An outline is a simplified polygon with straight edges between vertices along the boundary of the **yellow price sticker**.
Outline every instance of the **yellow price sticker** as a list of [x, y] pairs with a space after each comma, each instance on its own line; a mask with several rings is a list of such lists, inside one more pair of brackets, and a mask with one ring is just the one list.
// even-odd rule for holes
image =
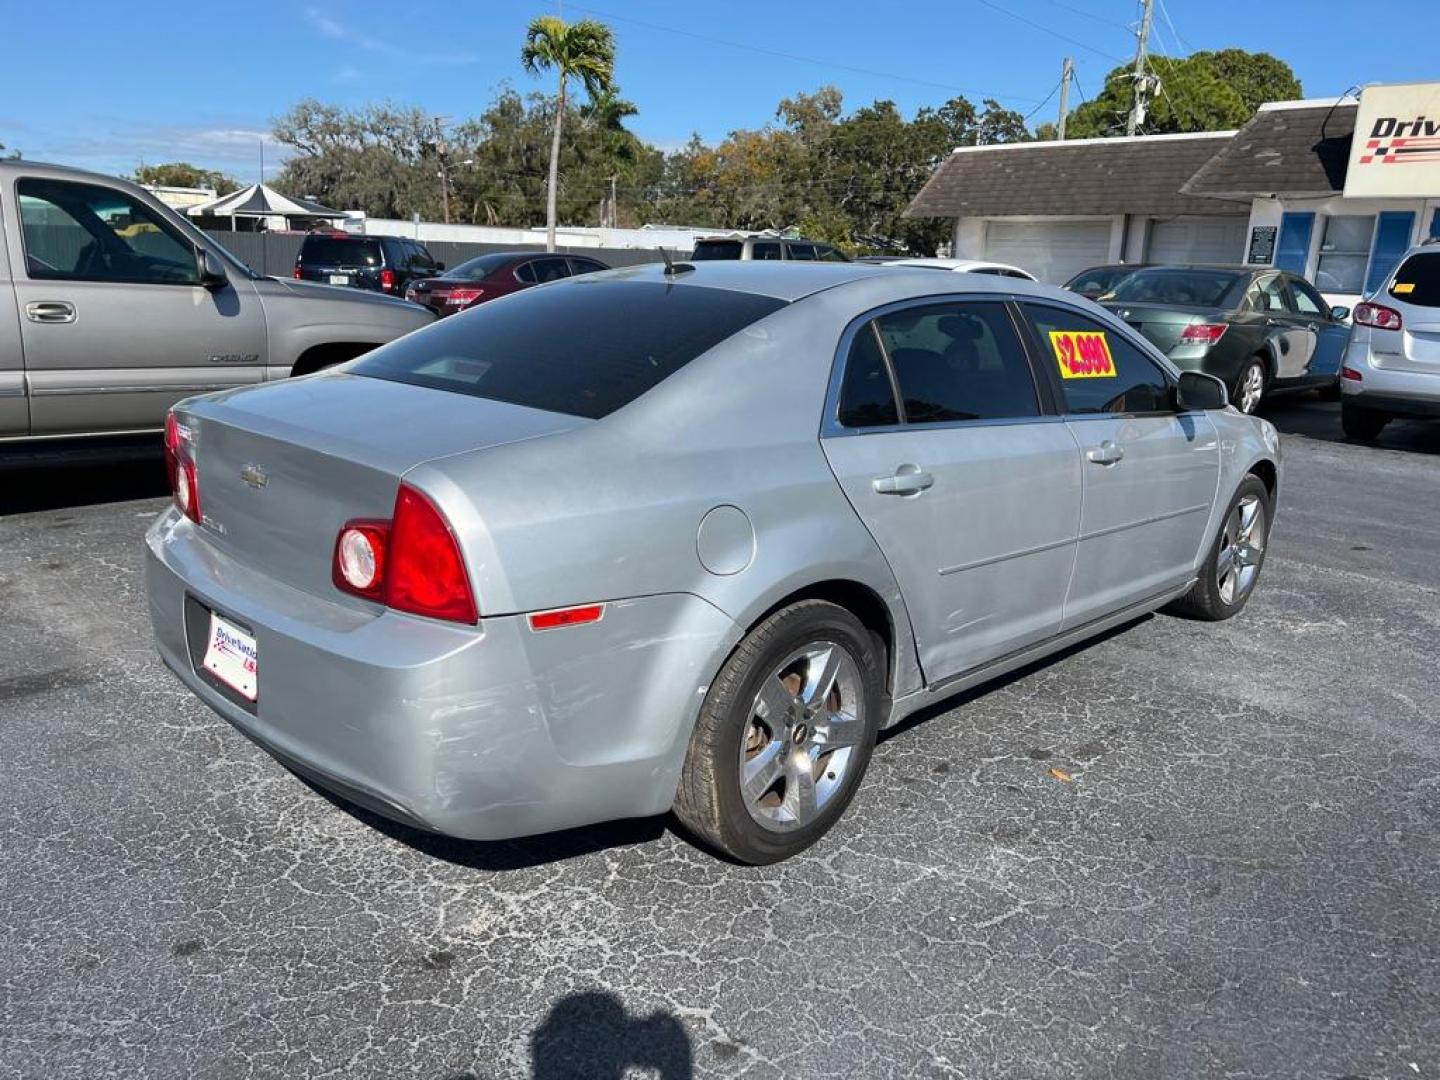
[[1102, 331], [1092, 332], [1070, 331], [1049, 331], [1049, 337], [1062, 378], [1115, 378], [1118, 374], [1109, 348], [1106, 334]]
[[1401, 283], [1397, 282], [1392, 287], [1391, 292], [1394, 294], [1408, 294], [1413, 292], [1415, 288], [1414, 283]]

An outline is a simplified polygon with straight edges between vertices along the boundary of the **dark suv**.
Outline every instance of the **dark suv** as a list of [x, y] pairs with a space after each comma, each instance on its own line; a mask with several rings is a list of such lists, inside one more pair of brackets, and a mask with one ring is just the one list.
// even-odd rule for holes
[[294, 278], [329, 284], [359, 288], [403, 297], [410, 282], [432, 276], [444, 269], [444, 264], [434, 260], [424, 245], [414, 240], [400, 237], [355, 235], [342, 232], [314, 232], [306, 235], [298, 254], [294, 270]]

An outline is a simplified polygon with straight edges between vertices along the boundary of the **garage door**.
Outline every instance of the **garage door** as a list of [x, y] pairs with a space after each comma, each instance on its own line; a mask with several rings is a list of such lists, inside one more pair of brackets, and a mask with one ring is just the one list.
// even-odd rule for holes
[[1147, 261], [1159, 263], [1214, 263], [1235, 264], [1243, 261], [1248, 220], [1244, 217], [1183, 216], [1168, 220], [1158, 220], [1153, 223]]
[[1109, 219], [1091, 221], [1020, 222], [993, 220], [987, 223], [984, 258], [1013, 264], [1027, 270], [1042, 281], [1061, 285], [1081, 270], [1109, 262], [1111, 223]]

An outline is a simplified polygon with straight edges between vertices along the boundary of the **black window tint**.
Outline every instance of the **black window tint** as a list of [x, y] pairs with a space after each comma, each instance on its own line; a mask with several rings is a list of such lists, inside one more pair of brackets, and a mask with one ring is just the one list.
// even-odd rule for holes
[[569, 261], [572, 274], [576, 275], [597, 272], [609, 268], [598, 261], [571, 257]]
[[837, 249], [829, 245], [817, 245], [816, 250], [819, 261], [836, 262], [845, 262], [850, 261], [844, 254]]
[[915, 423], [1028, 417], [1038, 415], [1039, 409], [1027, 356], [1003, 305], [996, 303], [936, 305], [904, 309], [876, 320], [898, 381], [907, 422]]
[[380, 243], [372, 239], [356, 239], [312, 234], [307, 236], [302, 246], [301, 261], [304, 265], [342, 267], [376, 267], [381, 265]]
[[792, 243], [787, 244], [789, 258], [792, 260], [815, 261], [816, 257], [815, 245], [808, 243]]
[[782, 259], [781, 245], [777, 242], [755, 242], [752, 246], [752, 256], [753, 260], [778, 261]]
[[898, 424], [899, 417], [891, 383], [873, 323], [868, 323], [857, 332], [846, 361], [838, 411], [838, 420], [845, 427], [856, 428]]
[[537, 280], [534, 261], [529, 261], [522, 264], [515, 269], [514, 275], [520, 282], [528, 284], [534, 284]]
[[561, 257], [552, 257], [534, 260], [530, 265], [538, 283], [544, 283], [562, 279], [570, 276], [570, 270], [566, 259]]
[[724, 260], [741, 259], [743, 252], [743, 245], [741, 241], [701, 241], [696, 243], [691, 257], [692, 261]]
[[1440, 307], [1440, 251], [1416, 253], [1406, 258], [1394, 274], [1393, 282], [1387, 290], [1389, 296], [1406, 303], [1424, 307]]
[[354, 373], [599, 420], [636, 399], [713, 346], [784, 306], [783, 300], [730, 290], [586, 277], [553, 288], [520, 291], [502, 303], [479, 305], [460, 319], [447, 319], [365, 355], [346, 370]]
[[1170, 384], [1160, 367], [1137, 346], [1111, 328], [1068, 309], [1032, 304], [1021, 305], [1034, 330], [1046, 362], [1056, 365], [1068, 413], [1111, 413], [1171, 411]]
[[476, 257], [465, 261], [451, 269], [444, 272], [441, 276], [447, 279], [470, 280], [480, 280], [513, 261], [515, 255], [507, 253], [496, 253]]
[[16, 184], [29, 278], [35, 279], [167, 284], [193, 284], [199, 282], [195, 248], [150, 208], [125, 193], [107, 187], [63, 181], [22, 178]]

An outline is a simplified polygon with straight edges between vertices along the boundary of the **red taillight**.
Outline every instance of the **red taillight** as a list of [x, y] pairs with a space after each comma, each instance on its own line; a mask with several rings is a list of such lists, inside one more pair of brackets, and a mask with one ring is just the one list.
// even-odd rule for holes
[[534, 632], [600, 621], [603, 615], [605, 604], [592, 604], [569, 608], [533, 613], [528, 616], [529, 625]]
[[398, 490], [392, 521], [358, 520], [347, 522], [337, 537], [332, 563], [332, 581], [341, 590], [381, 602], [393, 609], [434, 618], [474, 624], [478, 619], [478, 611], [458, 542], [445, 517], [422, 493], [404, 484]]
[[381, 270], [380, 275], [380, 284], [382, 291], [391, 292], [395, 290], [395, 274], [393, 269], [386, 268]]
[[459, 288], [451, 290], [445, 300], [446, 306], [465, 306], [478, 300], [483, 294], [484, 290], [479, 288]]
[[1228, 328], [1227, 324], [1215, 324], [1195, 323], [1186, 326], [1182, 331], [1179, 340], [1181, 344], [1200, 345], [1213, 345], [1219, 342]]
[[1402, 330], [1403, 320], [1399, 311], [1382, 305], [1362, 302], [1355, 307], [1352, 317], [1356, 324], [1387, 330]]
[[1341, 377], [1344, 379], [1358, 382], [1363, 381], [1363, 375], [1359, 370], [1346, 366], [1341, 368]]
[[293, 276], [296, 280], [303, 279], [303, 274], [301, 266], [298, 264], [294, 267]]
[[176, 505], [186, 517], [198, 524], [202, 520], [198, 484], [198, 476], [189, 429], [183, 425], [173, 412], [167, 413], [165, 428], [164, 449], [167, 478]]

